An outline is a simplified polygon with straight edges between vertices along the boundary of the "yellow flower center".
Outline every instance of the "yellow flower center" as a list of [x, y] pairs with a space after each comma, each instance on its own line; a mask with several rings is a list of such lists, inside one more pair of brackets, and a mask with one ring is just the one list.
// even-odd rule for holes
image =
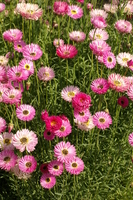
[[45, 182], [46, 181], [48, 183], [52, 180], [50, 178], [46, 178]]
[[30, 68], [30, 65], [26, 64], [25, 64], [24, 68], [27, 70], [31, 69]]
[[99, 34], [96, 34], [96, 36], [99, 40], [100, 39], [103, 37]]
[[64, 132], [65, 131], [65, 127], [63, 125], [60, 129], [60, 131]]
[[77, 11], [75, 10], [71, 10], [72, 15], [78, 14], [77, 13]]
[[14, 96], [13, 94], [9, 96], [10, 99], [14, 99], [15, 98], [15, 94]]
[[123, 58], [122, 60], [123, 62], [127, 62], [128, 60], [128, 58]]
[[59, 168], [58, 164], [57, 166], [56, 164], [53, 168], [56, 170], [60, 169]]
[[75, 93], [71, 91], [72, 92], [68, 92], [68, 96], [70, 97], [74, 97], [75, 95]]
[[20, 139], [21, 144], [23, 144], [23, 145], [27, 143], [28, 139], [25, 137], [24, 137]]
[[57, 124], [57, 122], [55, 121], [51, 121], [51, 126], [53, 126]]
[[115, 80], [114, 83], [114, 85], [119, 86], [121, 86], [121, 82], [117, 80]]

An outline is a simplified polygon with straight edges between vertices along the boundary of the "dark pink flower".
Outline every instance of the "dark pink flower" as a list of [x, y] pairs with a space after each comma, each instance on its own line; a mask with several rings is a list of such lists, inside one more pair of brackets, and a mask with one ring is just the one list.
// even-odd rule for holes
[[11, 42], [18, 41], [22, 39], [22, 35], [23, 35], [21, 31], [18, 29], [12, 29], [5, 31], [3, 34], [4, 41], [5, 40]]
[[43, 173], [48, 173], [48, 163], [44, 163], [40, 165], [40, 171]]
[[56, 51], [57, 55], [62, 58], [67, 59], [68, 58], [72, 58], [76, 56], [78, 52], [75, 46], [71, 45], [67, 44], [69, 45], [64, 45], [57, 48]]
[[63, 15], [67, 14], [68, 6], [69, 5], [65, 2], [57, 1], [55, 3], [54, 1], [53, 9], [54, 13], [55, 13], [59, 15]]
[[130, 70], [131, 69], [133, 72], [133, 60], [132, 59], [128, 61], [127, 64]]
[[124, 108], [128, 106], [129, 102], [127, 97], [123, 96], [121, 97], [119, 97], [117, 103], [118, 101], [118, 104]]
[[80, 92], [76, 94], [75, 97], [72, 98], [72, 105], [74, 108], [75, 109], [82, 112], [84, 110], [88, 109], [91, 105], [91, 97], [88, 95], [84, 93]]
[[53, 132], [48, 131], [50, 130], [45, 130], [43, 134], [44, 138], [47, 140], [53, 140], [55, 137], [55, 133]]
[[41, 116], [41, 120], [45, 122], [49, 116], [47, 110], [43, 110], [45, 111], [42, 111]]
[[50, 118], [49, 116], [45, 122], [46, 124], [46, 129], [51, 132], [53, 132], [60, 129], [62, 124], [62, 121], [60, 117], [58, 116], [50, 116]]

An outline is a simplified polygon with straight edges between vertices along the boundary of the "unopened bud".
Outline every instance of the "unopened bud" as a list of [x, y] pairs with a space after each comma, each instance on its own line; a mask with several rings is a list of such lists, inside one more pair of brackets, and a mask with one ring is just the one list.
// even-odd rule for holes
[[9, 123], [8, 126], [8, 132], [11, 133], [12, 129], [13, 129], [14, 125], [13, 123]]
[[29, 80], [27, 83], [26, 81], [26, 89], [29, 90], [31, 83]]
[[109, 114], [109, 111], [106, 107], [105, 112]]

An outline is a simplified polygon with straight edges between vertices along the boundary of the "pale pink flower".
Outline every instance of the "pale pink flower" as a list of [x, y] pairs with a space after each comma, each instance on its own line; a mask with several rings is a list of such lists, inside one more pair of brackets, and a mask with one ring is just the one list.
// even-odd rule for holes
[[24, 129], [17, 131], [17, 133], [13, 135], [13, 144], [16, 148], [17, 149], [21, 152], [24, 152], [26, 149], [29, 153], [35, 150], [35, 146], [37, 145], [38, 141], [37, 135], [32, 131], [30, 131], [27, 129]]
[[88, 121], [88, 120], [91, 115], [89, 110], [87, 109], [81, 112], [77, 111], [79, 110], [74, 109], [74, 116], [77, 120], [81, 122], [85, 122]]
[[75, 157], [69, 161], [65, 163], [65, 167], [66, 171], [70, 173], [71, 174], [79, 175], [84, 169], [84, 163], [80, 158], [76, 157]]
[[90, 46], [90, 48], [93, 52], [95, 54], [99, 56], [103, 56], [104, 53], [107, 52], [111, 51], [111, 47], [104, 41], [100, 40], [95, 40], [91, 42], [89, 46]]
[[90, 10], [94, 9], [93, 8], [93, 4], [89, 3], [87, 5], [87, 9]]
[[16, 110], [16, 114], [19, 119], [23, 121], [31, 121], [35, 116], [35, 111], [34, 107], [30, 106], [32, 105], [21, 104]]
[[6, 122], [1, 116], [0, 118], [0, 133], [5, 131], [6, 127]]
[[91, 87], [92, 91], [98, 94], [104, 94], [108, 91], [109, 87], [108, 81], [106, 79], [102, 78], [97, 78], [99, 79], [96, 79], [91, 83]]
[[117, 12], [118, 8], [118, 6], [117, 5], [109, 4], [104, 4], [104, 9], [106, 12], [115, 13]]
[[0, 65], [2, 66], [6, 66], [8, 62], [9, 59], [5, 56], [0, 56]]
[[93, 24], [95, 28], [104, 28], [108, 25], [107, 24], [105, 20], [102, 16], [95, 16], [97, 17], [92, 17], [91, 20], [92, 25]]
[[115, 24], [115, 28], [121, 33], [131, 33], [132, 29], [132, 25], [129, 21], [123, 20], [118, 20]]
[[0, 3], [0, 11], [1, 13], [4, 9], [5, 11], [5, 4], [4, 3]]
[[21, 66], [15, 66], [11, 68], [10, 68], [7, 73], [8, 80], [9, 79], [12, 81], [16, 81], [21, 82], [23, 80], [27, 80], [29, 75], [27, 71], [22, 69]]
[[60, 39], [54, 39], [53, 43], [56, 48], [60, 47], [58, 46], [63, 46], [64, 44], [64, 40]]
[[55, 176], [60, 176], [63, 172], [63, 163], [59, 161], [55, 160], [51, 161], [48, 165], [48, 169], [49, 173]]
[[23, 41], [22, 40], [18, 41], [15, 41], [14, 43], [14, 47], [15, 51], [20, 52], [22, 52], [22, 48], [27, 44]]
[[18, 41], [22, 39], [23, 33], [18, 29], [12, 29], [5, 31], [3, 34], [4, 41], [5, 40], [11, 42]]
[[28, 173], [32, 173], [34, 170], [35, 172], [35, 170], [37, 166], [37, 162], [34, 157], [35, 156], [28, 155], [26, 155], [20, 159], [18, 163], [19, 167], [19, 169], [23, 172]]
[[3, 95], [5, 91], [8, 91], [8, 88], [2, 85], [0, 85], [0, 102], [3, 102]]
[[11, 172], [16, 176], [17, 176], [18, 179], [22, 179], [26, 180], [30, 178], [31, 176], [31, 174], [25, 173], [20, 170], [18, 164], [16, 164], [12, 169], [11, 167]]
[[119, 4], [119, 0], [109, 0], [110, 3], [117, 5]]
[[116, 60], [115, 55], [111, 52], [105, 52], [103, 55], [103, 62], [106, 67], [110, 69], [114, 68], [116, 64]]
[[80, 92], [79, 88], [74, 86], [68, 86], [64, 88], [61, 92], [61, 97], [66, 101], [71, 102], [73, 97], [78, 93]]
[[124, 8], [123, 13], [128, 13], [126, 14], [131, 15], [133, 12], [133, 3], [132, 5], [130, 1], [127, 1], [129, 2], [125, 5], [126, 4], [121, 4], [122, 9], [124, 5]]
[[83, 42], [85, 40], [86, 36], [87, 35], [83, 32], [79, 31], [71, 31], [73, 32], [69, 33], [70, 40], [77, 42]]
[[53, 7], [54, 14], [55, 13], [59, 15], [63, 15], [67, 14], [68, 8], [68, 4], [66, 2], [56, 1], [55, 0]]
[[14, 150], [14, 147], [12, 141], [13, 133], [4, 132], [4, 133], [0, 135], [0, 148], [4, 150]]
[[70, 58], [74, 58], [77, 54], [78, 52], [75, 46], [67, 44], [68, 45], [65, 45], [61, 46], [56, 49], [56, 52], [58, 56], [65, 59]]
[[39, 70], [37, 75], [38, 75], [39, 80], [44, 81], [48, 81], [52, 80], [55, 76], [55, 73], [53, 69], [49, 67], [45, 66], [47, 67], [41, 67]]
[[94, 125], [98, 127], [100, 129], [104, 129], [109, 128], [109, 127], [112, 123], [112, 119], [110, 115], [106, 112], [100, 111], [101, 112], [96, 112], [93, 116], [93, 121]]
[[24, 58], [19, 62], [19, 65], [22, 69], [27, 71], [29, 75], [29, 76], [33, 74], [34, 74], [34, 65], [32, 61]]
[[99, 16], [102, 16], [105, 20], [107, 18], [108, 14], [107, 12], [106, 14], [106, 11], [99, 9], [94, 9], [90, 11], [90, 14], [91, 18]]
[[104, 30], [102, 29], [98, 29], [100, 28], [96, 29], [92, 29], [89, 33], [89, 38], [92, 40], [102, 40], [106, 41], [109, 37], [108, 33]]
[[91, 115], [88, 120], [85, 122], [81, 122], [79, 121], [80, 120], [74, 119], [74, 121], [79, 129], [82, 130], [83, 130], [87, 132], [95, 127], [95, 126], [93, 122], [93, 118]]
[[133, 84], [131, 85], [130, 86], [127, 92], [128, 97], [133, 101]]
[[55, 183], [56, 185], [56, 180], [55, 176], [49, 173], [44, 173], [41, 177], [40, 182], [41, 186], [46, 189], [52, 189], [50, 188], [54, 187]]
[[118, 64], [124, 67], [128, 67], [128, 61], [129, 61], [133, 58], [133, 54], [132, 56], [130, 53], [123, 52], [125, 53], [121, 52], [123, 53], [119, 53], [116, 57], [116, 61], [117, 59]]
[[10, 89], [12, 90], [6, 91], [4, 92], [3, 96], [3, 100], [5, 103], [14, 104], [19, 103], [21, 99], [22, 95], [22, 93], [18, 90], [14, 89]]
[[62, 124], [60, 129], [55, 131], [54, 130], [55, 135], [59, 137], [59, 138], [68, 136], [71, 132], [72, 130], [71, 124], [70, 124], [69, 120], [63, 120], [62, 118]]
[[15, 166], [17, 159], [17, 154], [16, 156], [12, 150], [5, 150], [1, 152], [0, 153], [0, 168], [5, 170], [10, 171], [11, 168]]
[[76, 150], [74, 146], [70, 144], [70, 142], [65, 143], [64, 141], [61, 142], [55, 145], [54, 150], [54, 156], [57, 157], [57, 161], [63, 162], [67, 162], [73, 158], [75, 155], [76, 157]]
[[78, 7], [80, 6], [74, 5], [70, 5], [72, 6], [68, 6], [68, 10], [67, 15], [74, 19], [78, 19], [82, 17], [83, 16], [83, 12], [82, 8]]

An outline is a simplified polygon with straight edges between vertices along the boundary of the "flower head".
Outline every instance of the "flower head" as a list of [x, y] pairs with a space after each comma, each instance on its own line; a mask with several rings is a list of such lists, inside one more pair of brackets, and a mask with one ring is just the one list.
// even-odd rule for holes
[[130, 61], [133, 57], [130, 53], [123, 52], [125, 53], [122, 52], [118, 54], [116, 58], [117, 61], [119, 65], [123, 66], [124, 67], [128, 67], [128, 61]]
[[45, 130], [43, 134], [44, 138], [47, 140], [53, 140], [55, 137], [55, 132], [50, 132], [49, 130]]
[[85, 122], [88, 121], [88, 120], [90, 116], [91, 115], [89, 110], [87, 109], [81, 112], [77, 111], [79, 110], [74, 109], [74, 116], [77, 120], [81, 122]]
[[34, 170], [35, 172], [35, 170], [37, 166], [37, 162], [34, 157], [35, 156], [28, 155], [26, 155], [20, 159], [18, 163], [19, 167], [19, 169], [23, 172], [28, 173], [32, 173]]
[[86, 131], [87, 132], [95, 127], [94, 123], [93, 122], [93, 118], [90, 114], [90, 116], [88, 120], [84, 122], [80, 122], [79, 120], [75, 119], [74, 120], [74, 121], [79, 129], [82, 130]]
[[106, 41], [109, 37], [108, 33], [104, 30], [99, 28], [95, 29], [92, 29], [89, 33], [89, 38], [92, 40], [102, 40]]
[[21, 82], [23, 80], [27, 80], [28, 79], [29, 73], [25, 70], [22, 69], [21, 66], [15, 66], [11, 68], [10, 68], [7, 73], [7, 77], [12, 81], [16, 81]]
[[21, 104], [16, 110], [16, 114], [19, 119], [23, 121], [29, 121], [33, 119], [35, 115], [35, 110], [31, 105]]
[[61, 97], [66, 101], [71, 102], [73, 97], [78, 93], [80, 92], [79, 88], [74, 86], [68, 86], [64, 88], [61, 92]]
[[21, 99], [22, 95], [22, 93], [17, 89], [10, 89], [12, 90], [8, 90], [4, 92], [3, 96], [3, 100], [5, 103], [14, 104], [19, 103]]
[[54, 39], [53, 43], [56, 48], [60, 47], [58, 46], [63, 46], [64, 44], [64, 40], [60, 39]]
[[48, 163], [44, 163], [40, 165], [40, 171], [43, 173], [48, 173]]
[[49, 173], [55, 176], [60, 176], [63, 172], [63, 163], [59, 161], [55, 160], [51, 161], [48, 165], [48, 169]]
[[4, 133], [0, 135], [0, 148], [4, 150], [14, 150], [14, 147], [12, 141], [13, 134], [12, 133], [4, 132]]
[[45, 122], [46, 124], [46, 129], [51, 132], [53, 132], [60, 129], [62, 124], [62, 121], [60, 117], [58, 116], [50, 116], [50, 118], [49, 116]]
[[22, 51], [24, 58], [28, 59], [29, 60], [37, 60], [41, 57], [43, 53], [39, 45], [38, 44], [34, 44], [32, 43], [28, 45], [26, 45], [24, 46], [22, 50]]
[[106, 11], [99, 9], [94, 9], [90, 11], [90, 15], [92, 19], [92, 17], [101, 16], [105, 19], [107, 18], [108, 14], [107, 12], [106, 14]]
[[127, 98], [124, 96], [120, 97], [119, 97], [117, 102], [120, 106], [124, 108], [128, 106], [129, 103], [128, 98]]
[[69, 45], [63, 45], [57, 48], [56, 51], [57, 55], [60, 57], [65, 59], [70, 58], [74, 58], [77, 54], [78, 52], [75, 46], [71, 45], [67, 44]]
[[17, 159], [17, 154], [16, 156], [12, 150], [5, 150], [1, 152], [0, 153], [0, 168], [8, 171], [13, 167], [15, 166]]
[[3, 34], [4, 41], [5, 40], [11, 42], [18, 41], [22, 39], [22, 35], [23, 35], [21, 31], [18, 29], [12, 29], [5, 31]]
[[41, 186], [46, 189], [52, 189], [50, 188], [54, 187], [55, 183], [56, 185], [56, 180], [55, 176], [49, 173], [44, 173], [41, 177], [40, 182]]
[[99, 79], [95, 79], [91, 84], [91, 87], [92, 91], [98, 94], [105, 94], [109, 88], [109, 85], [107, 80], [103, 78], [97, 78]]
[[63, 15], [67, 14], [68, 8], [68, 4], [66, 2], [56, 1], [55, 0], [53, 7], [54, 14], [55, 13], [59, 15]]
[[1, 116], [0, 118], [0, 133], [5, 131], [6, 127], [6, 122]]
[[72, 6], [68, 6], [68, 10], [67, 15], [74, 19], [78, 19], [82, 17], [83, 16], [83, 12], [82, 8], [79, 7], [75, 5], [70, 5]]
[[131, 33], [132, 29], [132, 25], [129, 21], [123, 20], [118, 20], [115, 24], [115, 28], [121, 33]]
[[71, 174], [79, 175], [84, 169], [84, 162], [80, 159], [81, 158], [75, 157], [69, 161], [66, 163], [65, 162], [65, 167], [66, 171], [67, 171]]
[[14, 43], [14, 47], [15, 51], [20, 52], [22, 52], [22, 48], [27, 44], [23, 41], [22, 40], [18, 41], [15, 41]]
[[106, 21], [105, 21], [104, 17], [100, 16], [96, 16], [91, 18], [91, 22], [95, 28], [100, 28], [101, 29], [106, 27], [107, 25]]
[[111, 48], [105, 41], [101, 40], [95, 40], [91, 42], [89, 46], [90, 46], [90, 48], [93, 52], [95, 54], [98, 56], [104, 56], [102, 55], [106, 52], [108, 52], [112, 49]]
[[111, 52], [105, 52], [103, 55], [103, 62], [107, 68], [111, 69], [115, 67], [116, 63], [116, 59], [113, 53]]
[[79, 31], [71, 31], [73, 32], [69, 33], [70, 40], [77, 42], [83, 42], [85, 40], [86, 36], [87, 35], [83, 32]]
[[34, 65], [32, 61], [24, 58], [19, 62], [19, 65], [21, 68], [27, 72], [28, 72], [28, 76], [32, 75], [33, 73], [34, 75]]
[[131, 133], [128, 138], [128, 141], [131, 146], [133, 146], [133, 133]]
[[59, 138], [68, 136], [71, 132], [72, 130], [71, 124], [70, 124], [69, 120], [63, 120], [62, 118], [62, 124], [60, 129], [55, 131], [54, 130], [55, 135], [59, 137]]
[[109, 127], [112, 123], [112, 119], [110, 115], [106, 112], [100, 111], [101, 112], [96, 112], [94, 116], [93, 114], [93, 121], [94, 125], [98, 127], [100, 129], [104, 129], [109, 128]]
[[0, 3], [0, 11], [1, 13], [4, 9], [5, 11], [5, 4], [4, 3]]
[[41, 67], [38, 72], [38, 76], [39, 80], [45, 81], [49, 81], [53, 79], [55, 77], [55, 73], [53, 69], [49, 67]]

